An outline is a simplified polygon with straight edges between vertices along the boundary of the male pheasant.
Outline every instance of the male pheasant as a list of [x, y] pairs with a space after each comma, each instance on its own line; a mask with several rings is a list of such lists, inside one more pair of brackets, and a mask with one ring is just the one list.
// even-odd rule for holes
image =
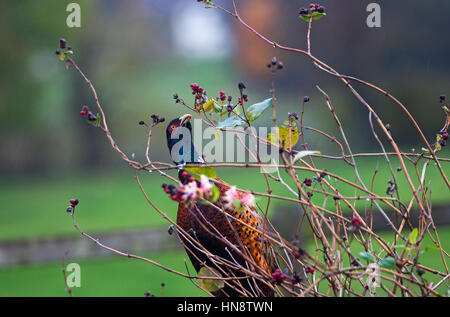
[[[252, 204], [235, 207], [233, 203], [234, 199], [242, 201], [251, 196], [249, 193], [243, 193], [216, 177], [214, 184], [218, 188], [219, 196], [213, 206], [193, 201], [180, 200], [177, 215], [177, 225], [196, 240], [214, 256], [228, 261], [232, 265], [238, 265], [244, 268], [252, 270], [252, 265], [248, 264], [249, 259], [260, 268], [262, 272], [271, 273], [267, 245], [261, 233], [261, 218]], [[190, 123], [191, 115], [187, 114], [173, 120], [168, 124], [166, 132], [168, 147], [175, 164], [185, 164], [179, 172], [179, 178], [182, 184], [186, 184], [193, 179], [188, 172], [192, 166], [196, 172], [204, 161], [195, 150], [191, 138], [192, 127]], [[225, 277], [241, 277], [245, 275], [242, 269], [232, 268], [226, 265], [220, 265], [218, 270], [216, 265], [197, 246], [181, 235], [188, 255], [197, 273], [205, 265], [214, 268]], [[228, 281], [232, 286], [227, 285], [214, 295], [221, 296], [238, 296], [242, 294], [244, 288], [247, 295], [262, 296], [273, 296], [273, 290], [265, 283], [249, 278]], [[179, 133], [180, 126], [186, 128], [190, 133]], [[183, 157], [183, 152], [187, 147], [191, 154]], [[184, 143], [182, 147], [175, 147], [178, 142]], [[227, 241], [236, 247], [231, 248]], [[238, 248], [241, 252], [234, 250]]]

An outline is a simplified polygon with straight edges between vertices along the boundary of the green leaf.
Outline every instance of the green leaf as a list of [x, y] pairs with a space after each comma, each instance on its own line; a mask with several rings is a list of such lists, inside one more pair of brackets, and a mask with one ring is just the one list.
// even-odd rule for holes
[[321, 155], [321, 152], [319, 151], [299, 151], [295, 156], [293, 160], [294, 163], [300, 159], [301, 158], [310, 155], [315, 155], [313, 154], [320, 155]]
[[309, 14], [303, 14], [299, 16], [303, 21], [308, 22], [310, 21], [311, 17], [311, 15]]
[[[198, 282], [201, 287], [211, 292], [215, 292], [218, 291], [224, 287], [224, 282], [223, 280], [211, 279], [205, 279], [201, 278], [203, 279], [198, 279]], [[218, 277], [222, 277], [220, 273], [216, 270], [212, 268], [210, 268], [202, 267], [198, 273], [198, 277], [213, 277], [211, 278]]]
[[433, 250], [439, 250], [439, 247], [436, 245], [429, 245], [431, 246], [426, 246], [425, 249], [426, 251]]
[[246, 112], [247, 114], [248, 119], [252, 122], [262, 115], [262, 114], [267, 108], [272, 106], [272, 98], [270, 98], [258, 103], [254, 104], [248, 107]]
[[[217, 178], [216, 172], [215, 171], [213, 167], [202, 166], [198, 164], [188, 164], [183, 167], [183, 169], [191, 173], [201, 175], [203, 174], [209, 178], [213, 179]], [[196, 175], [192, 175], [195, 179], [200, 180], [200, 177]]]
[[242, 125], [245, 123], [242, 119], [236, 116], [231, 116], [225, 120], [218, 123], [216, 127], [218, 129], [227, 128], [231, 128]]
[[326, 14], [325, 12], [321, 13], [316, 11], [314, 12], [313, 13], [313, 20], [318, 20], [327, 15]]
[[394, 269], [395, 267], [395, 259], [391, 257], [386, 257], [379, 262], [379, 266], [385, 268], [390, 269]]
[[418, 229], [416, 228], [415, 227], [411, 233], [410, 232], [409, 238], [409, 242], [414, 245], [415, 243], [416, 245], [418, 234]]
[[216, 187], [218, 186], [213, 185], [212, 188], [212, 196], [210, 201], [213, 203], [217, 201], [218, 200], [220, 196], [220, 192], [218, 188]]
[[268, 136], [267, 140], [272, 143], [278, 146], [281, 142], [281, 146], [286, 147], [288, 147], [290, 142], [291, 147], [294, 147], [297, 143], [299, 139], [299, 135], [298, 128], [296, 127], [291, 127], [290, 130], [290, 135], [289, 132], [289, 127], [282, 126], [278, 126], [278, 136], [275, 132], [275, 134], [269, 133]]
[[375, 256], [367, 252], [360, 252], [359, 255], [361, 258], [370, 262], [375, 262], [376, 260]]

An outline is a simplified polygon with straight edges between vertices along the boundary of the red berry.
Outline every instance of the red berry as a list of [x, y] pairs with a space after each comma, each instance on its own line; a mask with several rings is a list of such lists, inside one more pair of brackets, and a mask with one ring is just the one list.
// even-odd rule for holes
[[442, 133], [442, 138], [445, 140], [449, 139], [448, 138], [448, 134], [449, 133], [446, 132]]
[[85, 116], [87, 113], [87, 111], [85, 110], [81, 110], [80, 113], [81, 116]]
[[314, 273], [314, 269], [310, 267], [307, 267], [305, 270], [306, 273]]
[[352, 221], [351, 219], [353, 225], [357, 227], [359, 227], [361, 224], [360, 219], [357, 217], [356, 216], [352, 217]]

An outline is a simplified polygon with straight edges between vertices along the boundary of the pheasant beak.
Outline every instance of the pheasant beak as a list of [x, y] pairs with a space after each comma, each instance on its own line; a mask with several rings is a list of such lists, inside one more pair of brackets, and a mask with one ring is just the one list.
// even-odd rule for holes
[[184, 115], [179, 118], [180, 122], [180, 126], [183, 126], [192, 119], [192, 115], [190, 114], [186, 114]]

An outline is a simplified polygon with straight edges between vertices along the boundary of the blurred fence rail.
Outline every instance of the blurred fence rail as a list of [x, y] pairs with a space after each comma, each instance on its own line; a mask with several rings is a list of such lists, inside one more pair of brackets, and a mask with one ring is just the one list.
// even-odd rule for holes
[[[60, 237], [0, 242], [0, 268], [21, 264], [27, 264], [44, 262], [61, 261], [67, 251], [69, 251], [67, 259], [94, 258], [113, 255], [110, 251], [100, 247], [88, 239], [80, 236], [74, 236], [72, 237]], [[167, 228], [151, 228], [151, 229], [122, 232], [91, 234], [105, 245], [109, 246], [121, 251], [129, 253], [155, 252], [179, 250], [183, 250], [175, 233], [169, 236]], [[290, 234], [295, 228], [288, 227], [294, 222], [289, 221], [290, 216], [299, 216], [299, 208], [295, 210], [291, 210], [288, 215], [286, 210], [279, 210], [271, 221], [278, 227], [282, 228], [282, 232], [288, 239]], [[450, 206], [439, 206], [433, 208], [433, 217], [437, 226], [443, 226], [450, 225]], [[374, 217], [373, 229], [376, 231], [383, 231], [389, 229], [386, 221], [380, 214], [375, 212]], [[415, 227], [417, 224], [417, 217], [411, 217], [411, 222]], [[388, 212], [391, 217], [393, 212]]]
[[[42, 262], [61, 261], [68, 250], [67, 259], [92, 258], [106, 256], [110, 256], [111, 252], [98, 246], [90, 240], [79, 236], [73, 237], [65, 237], [12, 241], [0, 243], [0, 267], [4, 267], [19, 264], [26, 264]], [[169, 250], [182, 249], [175, 234], [169, 235], [167, 229], [159, 228], [154, 228], [145, 230], [115, 233], [92, 234], [106, 245], [111, 246], [121, 251], [137, 253], [142, 252], [156, 252]]]

